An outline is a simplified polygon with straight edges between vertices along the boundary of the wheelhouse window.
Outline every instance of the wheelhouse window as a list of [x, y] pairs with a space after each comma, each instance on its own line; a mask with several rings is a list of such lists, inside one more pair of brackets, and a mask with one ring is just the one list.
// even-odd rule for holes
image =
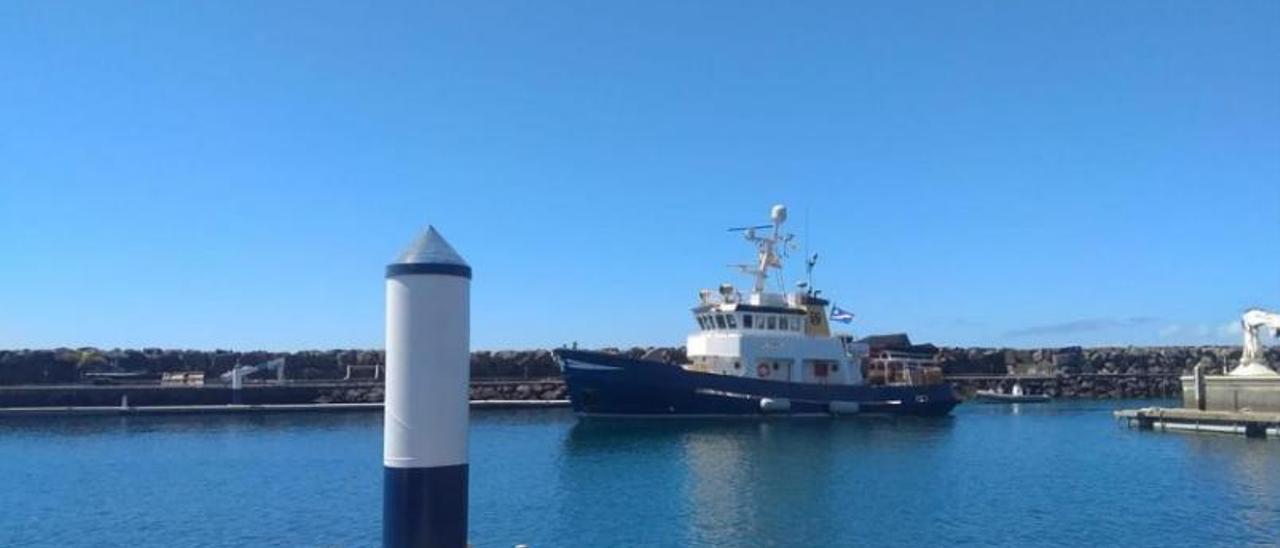
[[753, 328], [753, 318], [751, 314], [743, 314], [743, 327], [747, 329]]
[[724, 315], [718, 314], [715, 317], [715, 323], [719, 329], [726, 329], [726, 321]]
[[779, 329], [782, 330], [789, 331], [790, 329], [789, 319], [784, 316], [779, 316]]
[[728, 328], [732, 329], [736, 329], [737, 325], [736, 314], [730, 314], [726, 315], [726, 319], [728, 326]]
[[767, 316], [766, 325], [766, 329], [773, 330], [777, 329], [776, 317], [772, 315]]

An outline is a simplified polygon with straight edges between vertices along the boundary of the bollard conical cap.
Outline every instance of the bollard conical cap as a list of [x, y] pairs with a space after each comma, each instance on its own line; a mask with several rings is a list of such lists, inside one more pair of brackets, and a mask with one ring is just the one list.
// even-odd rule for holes
[[432, 225], [427, 230], [412, 242], [387, 269], [387, 276], [406, 274], [433, 274], [454, 275], [471, 278], [471, 270], [469, 265]]

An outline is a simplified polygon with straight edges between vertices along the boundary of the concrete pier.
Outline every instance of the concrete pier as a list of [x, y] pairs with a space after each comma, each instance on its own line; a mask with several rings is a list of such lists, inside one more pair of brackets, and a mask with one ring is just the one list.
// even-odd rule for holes
[[1182, 385], [1183, 407], [1187, 409], [1196, 409], [1210, 411], [1280, 413], [1280, 377], [1256, 376], [1198, 375], [1181, 377]]

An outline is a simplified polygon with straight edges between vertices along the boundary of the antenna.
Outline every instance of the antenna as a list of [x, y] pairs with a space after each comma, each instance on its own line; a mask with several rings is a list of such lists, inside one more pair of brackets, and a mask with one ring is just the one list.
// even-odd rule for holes
[[809, 206], [806, 202], [804, 213], [804, 254], [806, 258], [806, 278], [808, 290], [805, 292], [807, 293], [812, 290], [812, 272], [813, 266], [816, 261], [816, 255], [811, 256], [809, 249], [810, 237]]
[[815, 253], [808, 256], [806, 260], [806, 264], [807, 286], [811, 295], [816, 296], [816, 293], [813, 289], [812, 273], [818, 259], [818, 254]]

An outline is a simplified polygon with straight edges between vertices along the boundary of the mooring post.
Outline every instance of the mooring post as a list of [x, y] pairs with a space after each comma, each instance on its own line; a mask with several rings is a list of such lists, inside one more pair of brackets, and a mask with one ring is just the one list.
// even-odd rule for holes
[[233, 405], [237, 405], [241, 404], [241, 391], [243, 387], [243, 381], [240, 370], [240, 363], [238, 359], [232, 369], [231, 390], [231, 402]]
[[1203, 364], [1198, 364], [1193, 367], [1194, 383], [1194, 390], [1197, 409], [1201, 411], [1206, 410], [1206, 389], [1204, 369]]
[[469, 317], [470, 267], [431, 226], [386, 271], [386, 370], [384, 416], [384, 477], [383, 544], [385, 548], [465, 548], [468, 528], [468, 465]]

